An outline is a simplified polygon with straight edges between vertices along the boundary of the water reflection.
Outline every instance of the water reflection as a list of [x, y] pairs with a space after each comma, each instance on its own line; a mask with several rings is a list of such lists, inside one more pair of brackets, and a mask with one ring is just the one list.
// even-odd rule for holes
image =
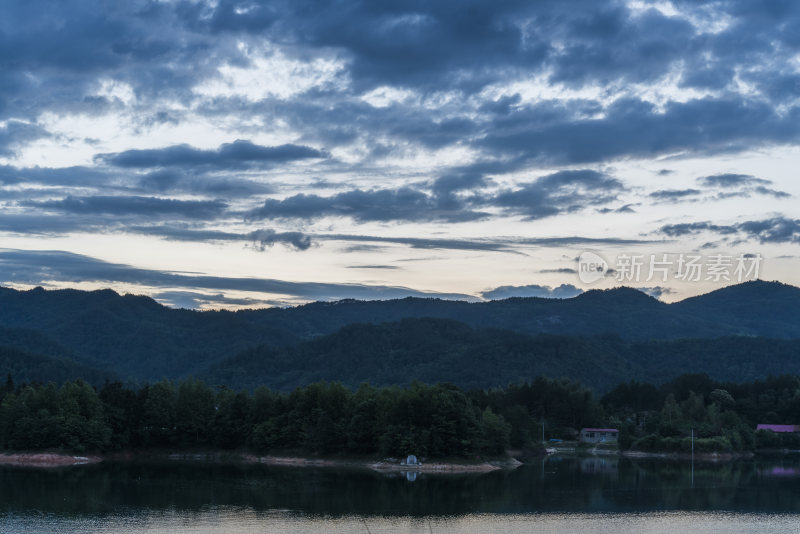
[[794, 467], [788, 467], [779, 465], [762, 468], [759, 472], [761, 476], [770, 477], [784, 477], [795, 478], [800, 477], [800, 468]]
[[583, 458], [579, 459], [581, 472], [587, 474], [615, 474], [618, 472], [619, 458], [615, 457], [609, 457], [601, 456], [599, 457], [593, 457]]
[[47, 471], [18, 468], [0, 468], [0, 512], [6, 519], [35, 513], [64, 517], [110, 517], [122, 510], [145, 511], [149, 514], [170, 513], [199, 513], [210, 509], [234, 509], [268, 513], [280, 510], [311, 516], [334, 517], [358, 516], [369, 517], [453, 517], [467, 514], [596, 513], [648, 512], [672, 510], [800, 513], [800, 461], [781, 459], [695, 464], [693, 488], [691, 466], [685, 461], [634, 460], [614, 457], [578, 458], [551, 457], [512, 471], [500, 471], [477, 475], [435, 475], [413, 471], [386, 475], [365, 470], [346, 470], [279, 468], [260, 465], [211, 465], [196, 463], [140, 464], [109, 463]]

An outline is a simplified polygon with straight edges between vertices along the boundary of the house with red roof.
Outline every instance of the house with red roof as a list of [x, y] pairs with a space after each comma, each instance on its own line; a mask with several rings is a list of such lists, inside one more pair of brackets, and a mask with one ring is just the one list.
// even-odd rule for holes
[[800, 425], [791, 425], [769, 424], [758, 424], [756, 430], [767, 430], [772, 431], [778, 433], [789, 433], [800, 432]]

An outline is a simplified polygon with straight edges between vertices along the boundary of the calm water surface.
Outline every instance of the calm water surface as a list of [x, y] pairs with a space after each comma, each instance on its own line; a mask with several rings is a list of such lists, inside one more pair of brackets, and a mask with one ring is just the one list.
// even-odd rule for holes
[[19, 468], [0, 468], [0, 533], [39, 532], [46, 533], [180, 533], [333, 532], [547, 532], [661, 533], [800, 532], [800, 460], [778, 459], [695, 465], [685, 462], [596, 458], [576, 459], [552, 458], [511, 471], [478, 475], [385, 475], [359, 470], [304, 469], [175, 463], [171, 464], [103, 464], [45, 471]]

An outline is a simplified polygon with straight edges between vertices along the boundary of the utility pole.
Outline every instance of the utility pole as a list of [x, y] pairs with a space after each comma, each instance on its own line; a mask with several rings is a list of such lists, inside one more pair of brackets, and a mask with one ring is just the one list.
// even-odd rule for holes
[[694, 431], [692, 427], [691, 432], [691, 486], [693, 489], [694, 485]]

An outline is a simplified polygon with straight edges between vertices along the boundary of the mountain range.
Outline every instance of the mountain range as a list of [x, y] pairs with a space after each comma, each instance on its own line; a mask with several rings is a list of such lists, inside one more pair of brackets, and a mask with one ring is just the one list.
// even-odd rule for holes
[[742, 380], [783, 373], [800, 373], [795, 340], [800, 338], [800, 288], [775, 282], [754, 281], [736, 285], [667, 305], [632, 288], [589, 291], [571, 299], [519, 298], [474, 303], [433, 299], [409, 298], [399, 300], [318, 302], [297, 307], [233, 311], [197, 311], [164, 307], [149, 297], [118, 294], [110, 290], [89, 291], [0, 288], [0, 369], [24, 380], [61, 380], [79, 376], [95, 382], [109, 378], [138, 382], [196, 376], [234, 387], [253, 387], [261, 383], [284, 390], [315, 380], [337, 380], [352, 385], [364, 382], [386, 385], [414, 380], [451, 382], [468, 387], [491, 387], [541, 375], [574, 378], [599, 388], [628, 379], [660, 381], [688, 371], [707, 372], [718, 379]]

